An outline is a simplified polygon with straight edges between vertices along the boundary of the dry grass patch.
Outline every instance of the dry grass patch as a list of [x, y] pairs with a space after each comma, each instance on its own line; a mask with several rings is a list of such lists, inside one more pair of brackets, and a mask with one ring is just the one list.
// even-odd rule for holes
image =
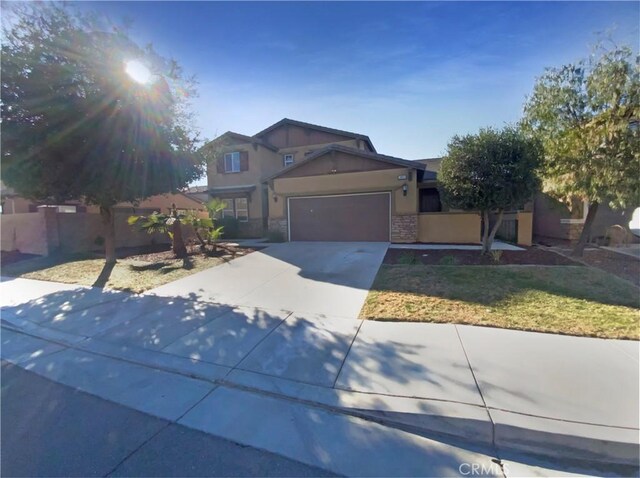
[[105, 270], [105, 259], [78, 255], [50, 258], [39, 258], [19, 262], [2, 268], [2, 275], [91, 286], [103, 287], [137, 293], [143, 292], [202, 270], [219, 265], [234, 258], [230, 255], [212, 257], [194, 254], [185, 259], [166, 258], [152, 262], [144, 261], [134, 258], [119, 259], [112, 270]]
[[361, 312], [361, 317], [369, 319], [457, 323], [596, 337], [640, 339], [640, 290], [628, 282], [601, 271], [585, 267], [561, 266], [462, 266], [382, 265]]

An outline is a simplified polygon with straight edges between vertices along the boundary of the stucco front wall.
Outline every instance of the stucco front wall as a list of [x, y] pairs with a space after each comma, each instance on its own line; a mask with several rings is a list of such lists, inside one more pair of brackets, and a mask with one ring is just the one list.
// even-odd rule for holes
[[[417, 213], [417, 192], [415, 171], [404, 168], [384, 170], [305, 177], [285, 178], [278, 178], [273, 181], [272, 189], [269, 190], [269, 214], [271, 219], [281, 219], [287, 217], [286, 202], [286, 197], [359, 193], [364, 192], [391, 191], [391, 215], [408, 215]], [[399, 180], [398, 176], [407, 175], [411, 171], [411, 180]], [[406, 197], [403, 193], [402, 187], [406, 182], [407, 190]]]
[[261, 188], [261, 181], [263, 177], [273, 174], [282, 168], [282, 162], [281, 155], [276, 153], [269, 149], [259, 145], [254, 145], [248, 143], [227, 146], [223, 150], [228, 152], [239, 151], [246, 151], [248, 154], [248, 170], [236, 173], [217, 173], [217, 166], [215, 162], [211, 163], [208, 168], [208, 188], [235, 186], [255, 185], [256, 189], [250, 194], [249, 201], [249, 219], [259, 219], [263, 217], [263, 194]]
[[418, 215], [418, 238], [419, 242], [433, 243], [440, 243], [477, 244], [481, 242], [481, 219], [479, 214], [475, 213], [424, 213]]

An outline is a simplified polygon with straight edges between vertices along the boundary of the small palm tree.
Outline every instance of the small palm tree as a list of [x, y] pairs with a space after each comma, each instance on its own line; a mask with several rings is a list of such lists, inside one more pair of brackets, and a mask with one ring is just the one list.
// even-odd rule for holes
[[198, 217], [193, 211], [183, 218], [183, 222], [192, 226], [199, 242], [201, 251], [205, 252], [208, 245], [211, 245], [214, 253], [217, 249], [217, 243], [222, 236], [223, 226], [216, 226], [216, 222], [220, 213], [224, 210], [225, 206], [224, 202], [216, 198], [209, 201], [206, 205], [209, 216], [208, 218]]
[[185, 215], [178, 214], [174, 203], [172, 205], [171, 210], [169, 215], [161, 213], [155, 212], [148, 216], [130, 216], [128, 219], [128, 225], [136, 225], [149, 234], [158, 233], [163, 233], [168, 235], [172, 242], [172, 249], [176, 257], [183, 258], [187, 256], [187, 252], [182, 232], [181, 221], [185, 219]]

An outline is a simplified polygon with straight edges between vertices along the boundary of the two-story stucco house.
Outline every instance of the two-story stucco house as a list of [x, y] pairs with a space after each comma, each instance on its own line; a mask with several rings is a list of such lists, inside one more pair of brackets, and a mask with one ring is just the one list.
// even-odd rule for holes
[[[223, 215], [237, 217], [241, 236], [260, 237], [270, 230], [280, 231], [287, 241], [363, 241], [480, 243], [480, 216], [475, 213], [442, 210], [436, 186], [436, 172], [429, 161], [411, 161], [377, 153], [368, 136], [292, 120], [286, 118], [252, 136], [228, 132], [204, 146], [213, 158], [208, 171], [208, 191], [210, 196], [223, 199], [227, 205]], [[531, 228], [524, 227], [519, 243], [530, 244]], [[532, 220], [523, 216], [525, 226]]]

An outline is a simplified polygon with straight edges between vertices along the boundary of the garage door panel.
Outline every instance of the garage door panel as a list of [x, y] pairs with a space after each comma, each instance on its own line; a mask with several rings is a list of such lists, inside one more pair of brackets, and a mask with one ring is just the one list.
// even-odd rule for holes
[[389, 229], [390, 197], [388, 193], [372, 194], [294, 198], [289, 198], [289, 214], [291, 241], [389, 241]]

